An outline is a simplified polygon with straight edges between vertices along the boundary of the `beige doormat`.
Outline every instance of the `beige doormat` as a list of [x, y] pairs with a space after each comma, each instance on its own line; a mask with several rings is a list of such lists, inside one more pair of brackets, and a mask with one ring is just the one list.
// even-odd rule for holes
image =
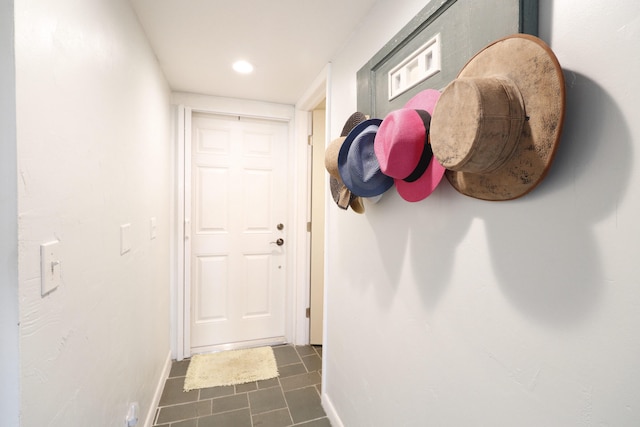
[[261, 347], [249, 349], [226, 351], [208, 354], [197, 354], [191, 358], [184, 384], [184, 392], [196, 389], [239, 384], [274, 378], [278, 376], [278, 371], [272, 347]]

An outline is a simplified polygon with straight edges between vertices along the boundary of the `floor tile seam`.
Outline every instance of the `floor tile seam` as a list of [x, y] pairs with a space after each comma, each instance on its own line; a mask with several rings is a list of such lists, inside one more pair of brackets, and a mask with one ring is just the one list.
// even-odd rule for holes
[[287, 379], [298, 376], [302, 375], [306, 375], [312, 372], [304, 371], [305, 372], [297, 373], [296, 373], [280, 377], [279, 378]]
[[315, 389], [319, 396], [321, 397], [320, 393], [318, 391], [316, 385], [318, 384], [308, 384], [296, 388], [284, 390], [282, 391], [285, 393], [302, 390], [307, 388], [311, 388]]
[[[212, 415], [213, 413], [213, 407], [211, 399], [205, 399], [206, 400], [191, 402], [184, 403], [168, 406], [164, 408], [168, 408], [174, 406], [185, 405], [194, 403], [205, 402], [209, 400], [209, 414], [203, 415], [197, 415], [194, 417], [183, 418], [169, 421], [168, 423], [170, 424], [184, 421], [193, 419], [197, 419], [206, 416]], [[158, 421], [160, 413], [160, 411], [158, 411], [158, 415], [156, 418], [156, 422]]]
[[293, 415], [289, 406], [289, 402], [287, 401], [285, 393], [283, 389], [283, 396], [285, 400], [286, 406], [287, 411], [292, 424], [289, 424], [292, 426], [294, 422], [293, 417]]
[[[263, 416], [280, 411], [285, 410], [287, 411], [292, 422], [293, 422], [293, 420], [288, 404], [283, 407], [279, 408], [271, 409], [267, 411], [255, 413], [252, 412], [252, 409], [249, 409], [250, 416], [252, 421], [252, 426], [253, 424], [253, 418], [255, 417], [259, 417]], [[286, 404], [286, 400], [285, 398], [285, 402]]]
[[[193, 400], [195, 401], [181, 402], [160, 406], [157, 407], [158, 410], [163, 409], [170, 408], [174, 406], [184, 405], [198, 402], [201, 400]], [[205, 399], [202, 401], [206, 400], [208, 399]]]
[[256, 390], [254, 390], [247, 393], [252, 393], [264, 390], [269, 390], [273, 388], [281, 387], [281, 385], [279, 382], [278, 385], [268, 386], [270, 387], [259, 388]]
[[[227, 414], [234, 412], [246, 411], [249, 408], [240, 408], [236, 409], [222, 412], [214, 413], [207, 415], [200, 416], [193, 418], [196, 419], [196, 426], [200, 426], [199, 425], [200, 420], [208, 417], [212, 417], [220, 415]], [[249, 417], [251, 422], [251, 426], [253, 427], [253, 422], [252, 417], [250, 411], [249, 412]]]
[[302, 422], [293, 424], [291, 427], [304, 425], [312, 422], [324, 419], [328, 419], [327, 415], [320, 417], [303, 421]]
[[286, 409], [289, 413], [289, 410], [288, 405], [282, 406], [284, 407], [278, 408], [270, 409], [266, 411], [257, 413], [251, 413], [252, 417], [255, 416], [260, 416], [272, 413], [279, 411], [285, 410]]
[[313, 358], [313, 359], [317, 358], [321, 360], [321, 357], [316, 354], [308, 354], [310, 355], [302, 356], [301, 357], [302, 359], [306, 359]]
[[157, 410], [161, 410], [160, 409], [178, 405], [185, 404], [193, 403], [205, 400], [209, 400], [207, 399], [200, 399], [200, 393], [198, 393], [198, 398], [194, 400], [190, 400], [181, 402], [170, 403], [162, 404], [158, 403]]
[[[251, 382], [247, 382], [238, 384], [233, 384], [234, 390], [234, 394], [246, 393], [252, 391], [258, 390], [258, 387], [257, 382], [259, 381], [249, 381]], [[249, 384], [251, 384], [255, 385], [255, 389], [253, 389], [249, 390], [249, 389], [242, 391], [238, 392], [238, 387], [242, 388], [251, 387], [251, 385]]]
[[215, 415], [219, 415], [237, 411], [249, 409], [250, 412], [250, 403], [248, 403], [247, 406], [240, 407], [223, 411], [215, 412], [214, 413], [212, 409], [212, 413], [208, 415], [199, 416], [194, 418], [201, 418], [207, 416]]
[[182, 378], [186, 378], [186, 374], [184, 375], [180, 374], [182, 375], [171, 376], [167, 377], [167, 380], [170, 379]]
[[[280, 408], [271, 409], [267, 411], [261, 412], [254, 414], [252, 409], [250, 409], [250, 412], [251, 416], [255, 415], [259, 415], [287, 408], [288, 410], [288, 404], [285, 396], [284, 391], [281, 386], [277, 388], [279, 388], [283, 399], [285, 404], [285, 406]], [[276, 388], [278, 386], [276, 386], [266, 389], [262, 389], [264, 390], [268, 390], [272, 388]], [[248, 398], [249, 402], [250, 407], [251, 405], [251, 399]]]
[[321, 383], [314, 383], [312, 384], [306, 384], [298, 386], [296, 386], [293, 388], [283, 388], [283, 392], [287, 392], [299, 390], [306, 388], [313, 387], [317, 389], [317, 387], [315, 387]]
[[235, 396], [239, 394], [245, 393], [247, 392], [242, 392], [240, 393], [236, 393], [226, 394], [215, 396], [204, 397], [200, 396], [198, 400], [199, 401], [211, 400], [216, 399], [228, 397]]
[[157, 424], [159, 415], [160, 413], [160, 407], [156, 408], [155, 414], [153, 419], [152, 424], [154, 427]]
[[278, 384], [281, 389], [282, 389], [282, 385], [281, 378], [280, 376], [277, 377], [278, 380]]
[[[290, 366], [302, 364], [304, 367], [304, 364], [302, 360], [299, 361], [291, 363], [283, 364], [284, 365], [279, 365], [277, 366], [278, 370], [281, 368], [290, 367]], [[306, 366], [305, 367], [306, 369]]]
[[[245, 392], [237, 393], [232, 395], [222, 396], [210, 399], [212, 402], [212, 415], [214, 415], [231, 412], [238, 410], [246, 409], [250, 409], [250, 406], [251, 402], [248, 395], [250, 393], [254, 391], [248, 391], [250, 392]], [[217, 399], [233, 397], [238, 396], [243, 394], [247, 395], [246, 396], [246, 406], [243, 406], [238, 408], [227, 410], [228, 411], [213, 412], [213, 401]], [[256, 391], [258, 390], [253, 390]]]
[[314, 371], [308, 371], [304, 373], [301, 373], [284, 377], [282, 377], [288, 379], [292, 378], [299, 377], [311, 374], [316, 373], [321, 377], [320, 371], [316, 370], [312, 370]]
[[[317, 386], [319, 384], [314, 384], [313, 387], [318, 395], [319, 399], [320, 397], [321, 407], [322, 405], [322, 394], [320, 390], [319, 390]], [[323, 410], [324, 412], [324, 408], [323, 406]]]
[[[169, 404], [163, 404], [165, 405], [158, 404], [157, 409], [158, 413], [161, 409], [166, 408], [174, 406], [190, 404], [203, 401], [210, 400], [213, 398], [208, 398], [200, 399], [200, 394], [198, 391], [198, 397], [196, 400], [192, 400], [181, 402], [177, 402]], [[220, 396], [223, 397], [225, 396]]]
[[[298, 423], [297, 424], [294, 420], [293, 414], [291, 412], [287, 398], [286, 393], [285, 394], [285, 401], [287, 404], [287, 408], [289, 412], [290, 418], [292, 422], [291, 427], [299, 425], [313, 421], [317, 419], [326, 418], [326, 413], [324, 417], [320, 417], [312, 420], [305, 420]], [[301, 389], [297, 389], [295, 390], [300, 390]], [[302, 388], [306, 388], [308, 387], [304, 387]], [[295, 391], [294, 390], [290, 390], [293, 391]], [[323, 411], [324, 413], [324, 408]]]
[[[162, 422], [164, 423], [159, 425], [162, 425], [168, 424], [170, 425], [176, 423], [178, 423], [194, 419], [198, 419], [208, 415], [201, 415], [203, 416], [198, 416], [186, 418], [182, 418], [169, 421], [165, 422]], [[156, 425], [158, 424], [154, 424], [154, 426]]]
[[303, 362], [303, 366], [304, 365], [307, 372], [308, 373], [317, 372], [320, 370], [316, 369], [314, 369], [310, 370]]
[[299, 357], [303, 357], [312, 356], [318, 354], [314, 351], [316, 350], [312, 350], [312, 352], [303, 354], [298, 351], [298, 347], [296, 347], [295, 350]]
[[248, 392], [247, 394], [247, 401], [248, 405], [249, 417], [251, 425], [251, 427], [254, 427], [253, 414], [251, 404], [251, 400], [249, 397]]
[[[298, 386], [295, 386], [295, 388], [287, 388], [290, 386], [281, 386], [284, 392], [285, 391], [290, 391], [317, 385], [317, 384], [321, 384], [322, 378], [320, 375], [320, 382], [315, 383], [311, 384], [306, 384]], [[304, 376], [302, 375], [307, 375], [308, 373], [307, 374], [303, 374], [297, 375], [300, 377]], [[293, 377], [286, 377], [289, 378], [293, 378], [296, 376], [291, 376]]]

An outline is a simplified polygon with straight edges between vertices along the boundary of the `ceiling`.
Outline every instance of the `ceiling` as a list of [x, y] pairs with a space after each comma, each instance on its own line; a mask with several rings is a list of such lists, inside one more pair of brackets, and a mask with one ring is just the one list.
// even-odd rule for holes
[[[325, 66], [346, 42], [377, 0], [130, 0], [172, 90], [176, 91], [290, 104], [295, 104], [319, 75]], [[249, 60], [256, 68], [250, 75], [241, 75], [232, 70], [232, 63], [240, 59]]]

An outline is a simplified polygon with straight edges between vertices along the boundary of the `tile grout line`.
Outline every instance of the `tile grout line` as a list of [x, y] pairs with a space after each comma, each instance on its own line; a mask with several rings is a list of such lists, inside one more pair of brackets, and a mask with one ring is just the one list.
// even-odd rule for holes
[[308, 420], [303, 421], [299, 423], [295, 423], [290, 426], [293, 427], [301, 425], [315, 421], [321, 420], [327, 418], [327, 416], [322, 416], [324, 417], [320, 417]]
[[[247, 392], [247, 406], [249, 411], [249, 415], [250, 423], [251, 427], [254, 427], [253, 416], [251, 406], [251, 400], [249, 397], [249, 392]], [[256, 381], [256, 390], [258, 389], [258, 385]]]
[[291, 412], [290, 406], [286, 396], [286, 393], [282, 389], [283, 397], [285, 400], [286, 408], [290, 419], [292, 424], [291, 425], [292, 427], [295, 423], [295, 421], [293, 420], [293, 416]]

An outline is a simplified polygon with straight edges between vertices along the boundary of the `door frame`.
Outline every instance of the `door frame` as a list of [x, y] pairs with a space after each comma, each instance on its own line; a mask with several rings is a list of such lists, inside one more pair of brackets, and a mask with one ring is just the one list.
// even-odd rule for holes
[[[320, 102], [325, 101], [325, 116], [324, 143], [326, 147], [330, 140], [331, 130], [331, 63], [329, 62], [296, 104], [296, 112], [300, 118], [302, 129], [306, 130], [307, 138], [297, 144], [306, 146], [307, 165], [306, 174], [308, 182], [304, 195], [306, 201], [306, 221], [311, 221], [311, 148], [308, 144], [308, 138], [312, 133], [313, 122], [312, 118], [313, 112]], [[306, 322], [305, 328], [300, 338], [307, 345], [310, 341], [310, 319], [306, 318], [306, 308], [310, 306], [311, 290], [311, 233], [307, 232], [305, 246], [307, 252], [305, 258], [306, 262], [304, 266], [305, 272], [304, 281], [307, 285], [304, 291], [304, 318]], [[323, 294], [324, 303], [322, 316], [323, 332], [322, 342], [325, 343], [326, 328], [323, 328], [327, 318], [327, 288], [325, 282]], [[325, 185], [325, 219], [327, 217], [327, 211], [329, 204], [326, 199], [331, 194], [328, 179]], [[324, 268], [324, 277], [326, 277], [327, 266], [325, 261]], [[326, 242], [326, 227], [324, 231]]]
[[[304, 147], [304, 156], [306, 160], [306, 169], [302, 172], [307, 179], [307, 184], [304, 191], [300, 190], [305, 199], [305, 221], [310, 221], [311, 217], [310, 177], [310, 148], [307, 142], [312, 130], [312, 111], [324, 98], [325, 102], [325, 148], [331, 139], [331, 107], [332, 103], [331, 88], [332, 65], [330, 61], [296, 104], [296, 115], [300, 136], [304, 133], [305, 138], [299, 137], [296, 143], [297, 147]], [[305, 250], [304, 265], [299, 268], [299, 281], [305, 284], [301, 297], [304, 298], [304, 304], [300, 303], [297, 305], [305, 307], [302, 317], [305, 321], [303, 327], [298, 327], [299, 339], [305, 344], [309, 344], [309, 320], [306, 316], [306, 309], [310, 302], [310, 264], [311, 250], [310, 233], [305, 233], [304, 246]], [[323, 354], [327, 356], [330, 350], [327, 346], [327, 315], [330, 302], [327, 294], [328, 290], [326, 281], [328, 265], [328, 255], [325, 250], [324, 261], [324, 277], [323, 330]], [[328, 217], [328, 211], [333, 201], [330, 197], [329, 179], [325, 182], [325, 218], [324, 239], [326, 245], [327, 237], [326, 221]], [[322, 357], [321, 399], [325, 402], [324, 391], [326, 389], [326, 365], [328, 357]]]
[[[304, 234], [299, 237], [299, 246], [304, 249], [303, 262], [299, 262], [298, 273], [295, 280], [302, 285], [299, 289], [297, 304], [299, 308], [299, 325], [296, 330], [296, 343], [307, 345], [310, 341], [310, 320], [307, 316], [307, 310], [310, 306], [311, 286], [310, 266], [311, 262], [311, 234], [306, 225], [311, 219], [311, 147], [308, 142], [309, 138], [312, 134], [312, 111], [324, 99], [326, 103], [325, 130], [325, 147], [328, 143], [330, 132], [330, 111], [331, 63], [327, 63], [323, 69], [301, 97], [296, 104], [296, 125], [298, 135], [296, 139], [296, 150], [300, 165], [305, 165], [304, 169], [300, 168], [298, 172], [305, 180], [304, 185], [299, 186], [298, 190], [301, 198], [304, 202], [304, 206], [299, 205], [301, 210], [299, 216], [304, 218]], [[327, 308], [325, 296], [323, 311], [323, 327], [326, 322], [326, 312]], [[330, 194], [327, 183], [324, 194]], [[326, 276], [326, 253], [325, 255], [325, 278]], [[323, 336], [327, 328], [323, 328]], [[323, 337], [323, 342], [327, 341]]]
[[296, 340], [299, 334], [299, 329], [304, 327], [305, 320], [300, 318], [300, 313], [305, 313], [306, 308], [299, 307], [301, 287], [298, 280], [299, 270], [309, 264], [305, 254], [305, 247], [300, 248], [300, 234], [306, 237], [306, 216], [300, 216], [300, 204], [306, 206], [306, 194], [299, 193], [301, 179], [306, 184], [306, 157], [304, 162], [300, 163], [300, 151], [297, 139], [296, 116], [294, 106], [182, 93], [174, 93], [172, 102], [176, 107], [176, 168], [175, 257], [176, 272], [174, 276], [176, 285], [172, 293], [175, 297], [172, 313], [172, 354], [178, 361], [191, 356], [190, 335], [191, 298], [190, 283], [191, 276], [190, 261], [190, 247], [188, 243], [190, 224], [191, 182], [185, 178], [190, 173], [191, 123], [192, 114], [196, 112], [223, 115], [238, 116], [284, 122], [288, 124], [289, 167], [287, 173], [288, 186], [286, 191], [289, 196], [288, 203], [292, 208], [288, 211], [285, 224], [288, 225], [288, 249], [286, 257], [287, 272], [286, 277], [286, 294], [285, 337], [287, 341], [297, 344], [305, 344]]

